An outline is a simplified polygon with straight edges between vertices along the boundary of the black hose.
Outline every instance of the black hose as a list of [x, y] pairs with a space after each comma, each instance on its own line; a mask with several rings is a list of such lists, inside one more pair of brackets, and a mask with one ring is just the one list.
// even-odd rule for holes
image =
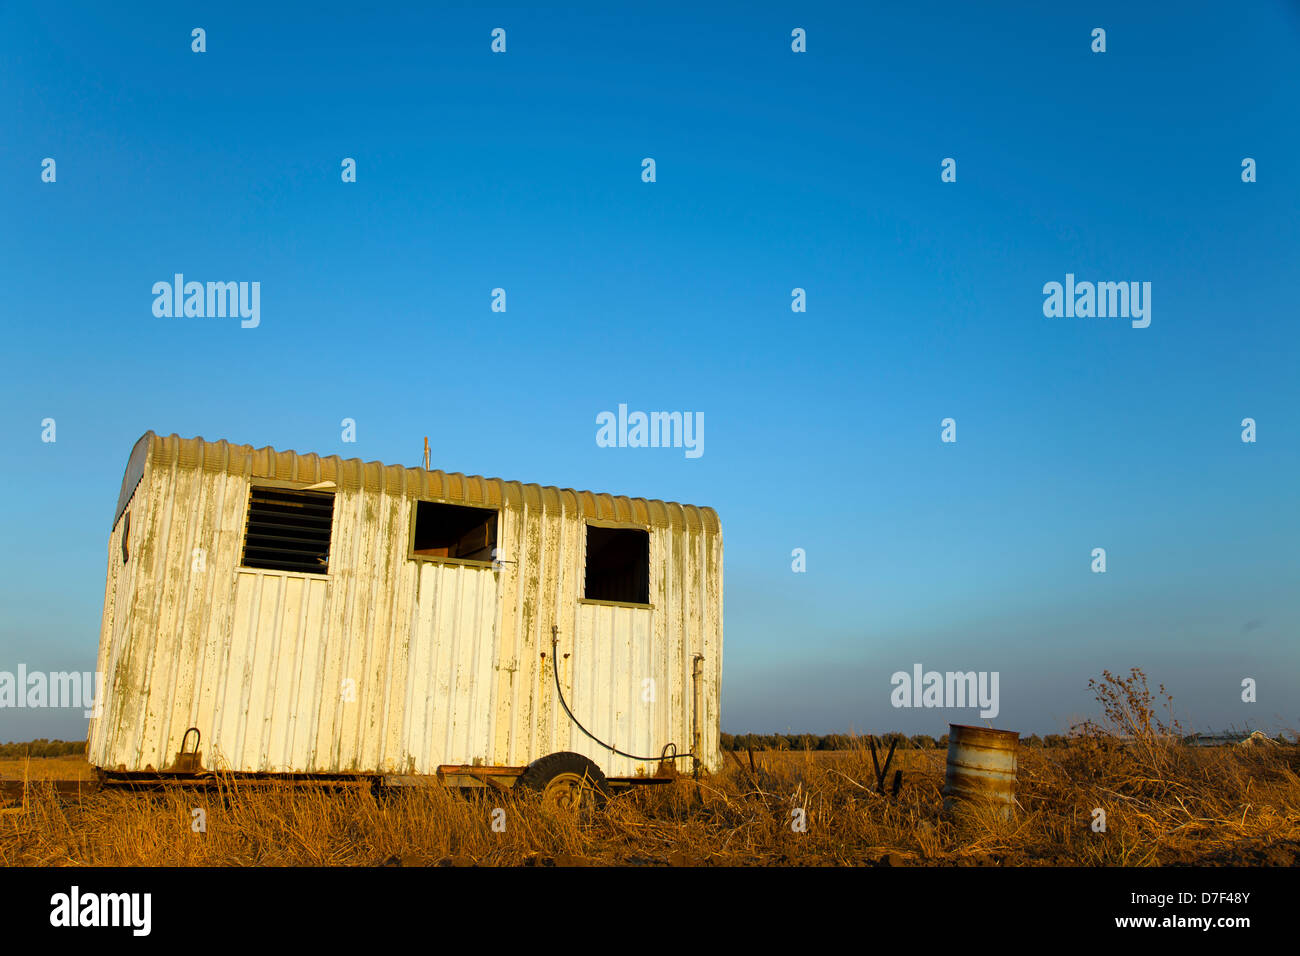
[[571, 711], [564, 697], [559, 680], [557, 648], [558, 634], [553, 629], [552, 650], [552, 665], [558, 697], [563, 708], [574, 725], [590, 739], [613, 753], [633, 760], [646, 762], [694, 758], [694, 752], [678, 755], [668, 756], [667, 752], [670, 747], [675, 751], [676, 745], [672, 743], [665, 746], [664, 750], [659, 757], [645, 757], [628, 754], [602, 741], [586, 729]]

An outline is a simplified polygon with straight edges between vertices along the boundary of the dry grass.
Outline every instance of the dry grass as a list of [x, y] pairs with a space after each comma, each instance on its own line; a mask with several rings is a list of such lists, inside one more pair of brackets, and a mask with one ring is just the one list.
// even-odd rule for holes
[[56, 757], [0, 759], [0, 780], [93, 780], [93, 769], [82, 755], [69, 755]]
[[[721, 773], [614, 795], [601, 810], [578, 814], [548, 811], [534, 794], [418, 788], [395, 792], [257, 787], [227, 779], [210, 788], [153, 793], [112, 790], [65, 798], [37, 786], [22, 810], [0, 814], [0, 865], [251, 866], [314, 865], [867, 865], [1164, 865], [1190, 863], [1294, 865], [1300, 852], [1300, 746], [1275, 744], [1199, 749], [1177, 744], [1177, 726], [1156, 716], [1157, 699], [1168, 707], [1169, 695], [1149, 693], [1140, 670], [1123, 679], [1107, 673], [1094, 685], [1103, 716], [1078, 727], [1069, 747], [1021, 749], [1015, 815], [1004, 821], [990, 808], [966, 804], [953, 813], [943, 810], [944, 751], [902, 750], [893, 763], [905, 773], [898, 798], [876, 793], [872, 756], [863, 744], [851, 751], [763, 753], [751, 771], [748, 761], [730, 760]], [[24, 764], [29, 774], [41, 763], [49, 778], [81, 758], [48, 758]], [[195, 809], [206, 813], [206, 831], [194, 832]], [[492, 828], [496, 809], [504, 810], [504, 831]], [[1105, 813], [1105, 832], [1093, 830], [1098, 808]]]
[[[1132, 749], [1086, 739], [1067, 749], [1022, 751], [1019, 779], [1020, 811], [1010, 823], [974, 807], [953, 815], [942, 810], [942, 751], [904, 751], [904, 786], [898, 800], [876, 794], [869, 752], [763, 754], [756, 775], [732, 765], [720, 774], [614, 796], [603, 810], [580, 816], [545, 812], [533, 795], [462, 793], [434, 788], [383, 794], [221, 785], [209, 789], [151, 793], [108, 790], [74, 799], [37, 791], [24, 812], [0, 815], [0, 865], [380, 865], [660, 864], [667, 865], [1062, 864], [1147, 865], [1189, 862], [1292, 863], [1300, 849], [1300, 756], [1293, 748], [1193, 750], [1174, 746], [1159, 768], [1144, 763]], [[1106, 809], [1107, 832], [1092, 832], [1093, 807]], [[808, 830], [796, 833], [791, 825], [794, 808], [805, 810]], [[206, 833], [192, 832], [193, 808], [206, 811]], [[492, 810], [505, 809], [505, 832], [492, 831]]]

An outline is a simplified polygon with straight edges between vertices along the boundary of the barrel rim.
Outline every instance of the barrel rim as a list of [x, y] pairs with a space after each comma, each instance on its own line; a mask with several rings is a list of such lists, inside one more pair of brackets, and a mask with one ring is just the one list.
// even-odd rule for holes
[[950, 724], [950, 739], [952, 735], [952, 731], [964, 730], [969, 731], [973, 731], [1005, 738], [1014, 738], [1018, 741], [1020, 734], [1016, 731], [991, 728], [974, 725]]

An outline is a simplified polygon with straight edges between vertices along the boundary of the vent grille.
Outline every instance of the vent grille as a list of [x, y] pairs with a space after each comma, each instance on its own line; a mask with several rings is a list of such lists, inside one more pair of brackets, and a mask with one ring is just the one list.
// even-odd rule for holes
[[251, 494], [243, 558], [243, 567], [302, 573], [325, 574], [328, 570], [334, 495], [329, 493], [291, 491], [253, 487]]

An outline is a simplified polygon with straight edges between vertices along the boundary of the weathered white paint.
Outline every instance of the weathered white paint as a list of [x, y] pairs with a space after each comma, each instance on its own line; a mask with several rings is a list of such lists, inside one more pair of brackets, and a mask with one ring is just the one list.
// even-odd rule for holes
[[[203, 765], [239, 771], [433, 773], [440, 764], [524, 765], [548, 753], [569, 750], [588, 755], [610, 776], [653, 772], [656, 766], [613, 755], [578, 731], [557, 701], [552, 668], [552, 626], [557, 627], [561, 685], [572, 711], [593, 734], [629, 753], [651, 757], [672, 741], [683, 754], [691, 749], [693, 710], [700, 710], [701, 759], [717, 770], [722, 634], [722, 540], [716, 515], [708, 509], [234, 445], [148, 433], [132, 455], [144, 473], [112, 530], [98, 669], [106, 675], [104, 713], [90, 722], [90, 762], [109, 770], [141, 771], [171, 766], [188, 726], [202, 730]], [[250, 487], [267, 482], [335, 491], [329, 574], [293, 574], [240, 567]], [[411, 509], [422, 499], [499, 508], [498, 543], [502, 569], [409, 559]], [[585, 524], [590, 521], [649, 528], [652, 607], [584, 603]], [[698, 707], [691, 676], [696, 655], [703, 655]], [[121, 561], [121, 536], [129, 514], [129, 559]], [[645, 678], [654, 679], [655, 701], [644, 700]]]

